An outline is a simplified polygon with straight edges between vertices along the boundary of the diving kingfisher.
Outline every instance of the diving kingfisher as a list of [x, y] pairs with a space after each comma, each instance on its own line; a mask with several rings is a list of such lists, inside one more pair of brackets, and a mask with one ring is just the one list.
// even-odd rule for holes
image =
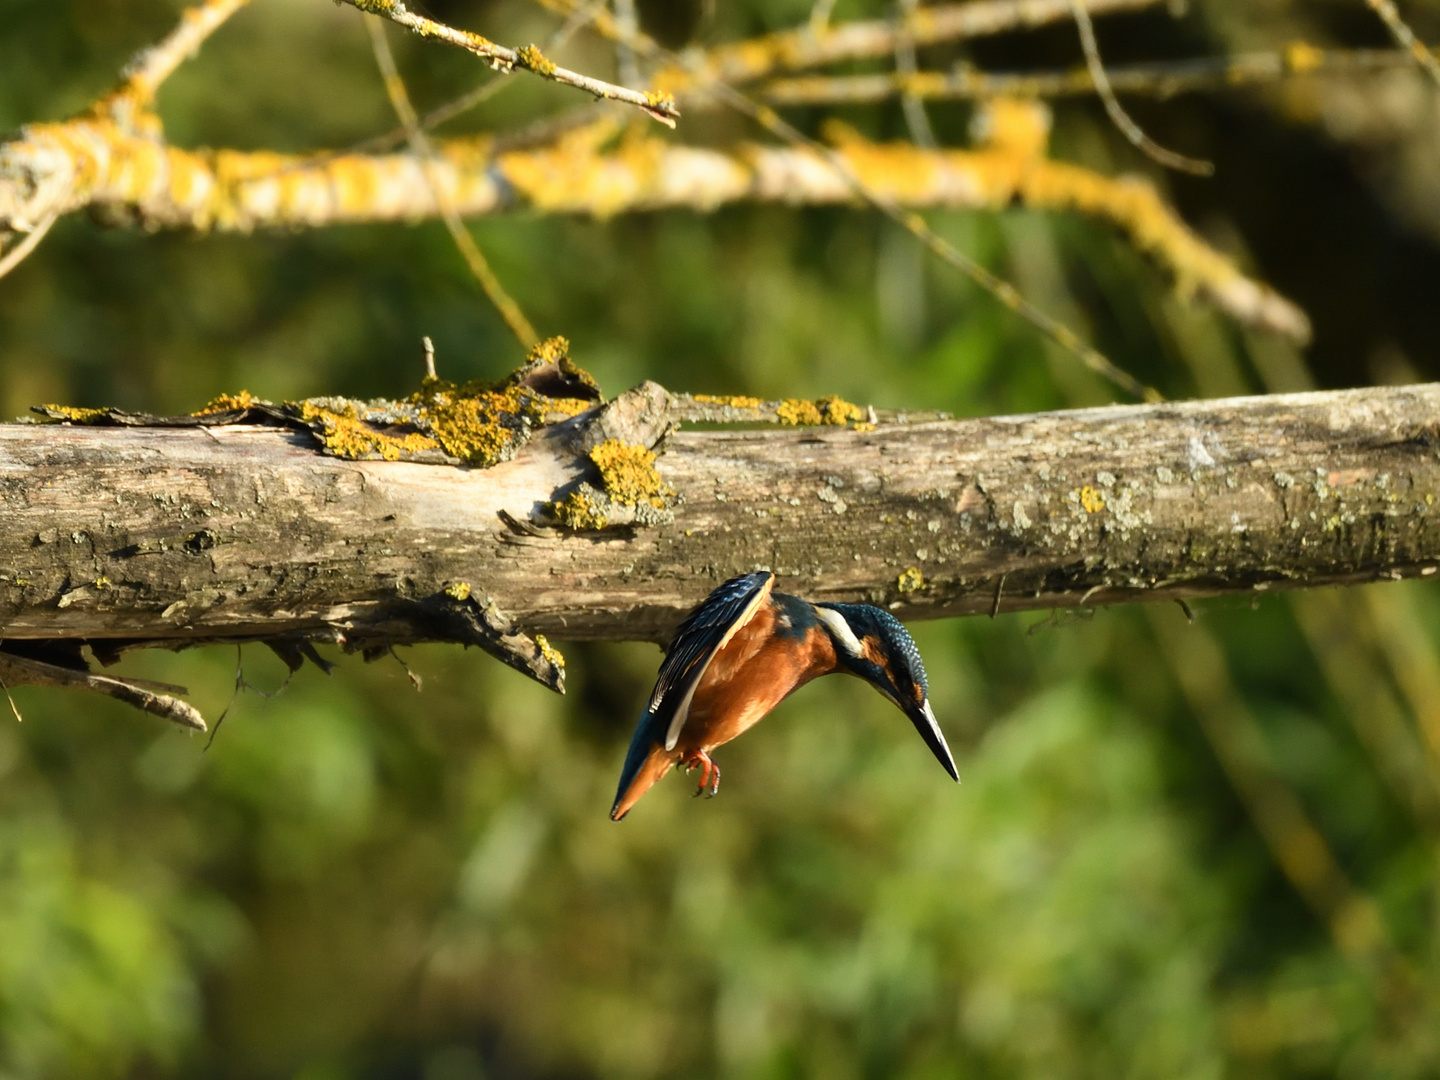
[[773, 590], [776, 575], [764, 570], [736, 577], [717, 587], [681, 624], [660, 668], [656, 686], [633, 735], [610, 816], [618, 822], [672, 766], [702, 770], [696, 794], [717, 792], [721, 773], [709, 753], [753, 726], [794, 690], [817, 677], [839, 671], [861, 677], [904, 712], [951, 778], [959, 782], [958, 770], [930, 706], [926, 676], [919, 652], [905, 627], [889, 613], [870, 605], [813, 603]]

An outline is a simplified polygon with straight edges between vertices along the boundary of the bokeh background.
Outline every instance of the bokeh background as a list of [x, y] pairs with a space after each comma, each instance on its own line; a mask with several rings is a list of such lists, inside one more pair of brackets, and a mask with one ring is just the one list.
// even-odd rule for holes
[[[708, 803], [669, 778], [619, 827], [605, 818], [626, 741], [660, 657], [654, 646], [568, 644], [570, 695], [559, 699], [478, 653], [434, 646], [405, 653], [422, 692], [392, 660], [294, 676], [261, 649], [232, 650], [127, 658], [122, 671], [185, 683], [209, 718], [230, 710], [213, 745], [106, 700], [26, 688], [12, 694], [24, 723], [0, 715], [0, 1076], [476, 1080], [487, 1077], [1419, 1077], [1440, 1074], [1440, 667], [1434, 585], [1411, 584], [1198, 605], [1193, 626], [1175, 606], [938, 622], [913, 627], [965, 782], [957, 789], [883, 700], [848, 679], [814, 683], [723, 754], [725, 791]], [[1108, 172], [1149, 172], [1205, 236], [1308, 309], [1317, 335], [1304, 352], [1188, 305], [1122, 240], [1087, 220], [1027, 213], [935, 215], [935, 227], [1169, 396], [1208, 396], [1434, 378], [1440, 352], [1440, 91], [1416, 71], [1129, 103], [1157, 141], [1217, 163], [1214, 180], [1160, 174], [1117, 135], [1093, 100], [1058, 103], [1052, 152]], [[1108, 402], [1112, 393], [904, 235], [865, 211], [739, 207], [603, 221], [512, 218], [475, 223], [479, 243], [542, 333], [561, 333], [612, 395], [645, 377], [691, 392], [820, 396], [973, 415]], [[150, 235], [63, 219], [35, 255], [0, 284], [0, 416], [50, 401], [180, 413], [240, 387], [265, 397], [402, 395], [418, 383], [420, 335], [433, 336], [444, 377], [499, 377], [522, 358], [437, 223], [241, 236]], [[255, 0], [164, 88], [160, 108], [175, 143], [297, 150], [345, 145], [393, 126], [358, 13], [320, 0]], [[69, 115], [107, 88], [128, 56], [174, 24], [176, 1], [2, 0], [0, 128]], [[1361, 0], [1203, 0], [1097, 22], [1110, 63], [1286, 46], [1388, 46], [1385, 30]], [[670, 45], [728, 40], [805, 20], [804, 0], [642, 1], [644, 25]], [[1068, 67], [1080, 59], [1073, 25], [922, 53], [924, 66]], [[429, 0], [423, 10], [510, 43], [545, 39], [556, 20], [516, 0]], [[474, 60], [392, 34], [393, 46], [422, 109], [485, 78]], [[447, 130], [505, 129], [576, 102], [571, 93], [527, 80]], [[905, 137], [902, 111], [894, 104], [838, 111], [874, 137]], [[557, 58], [597, 74], [613, 71], [613, 52], [580, 36]], [[929, 109], [942, 143], [965, 144], [969, 107]], [[694, 116], [685, 138], [746, 136], [733, 116]], [[1440, 4], [1402, 5], [1426, 40], [1440, 40]], [[840, 0], [835, 18], [886, 15], [887, 5]]]

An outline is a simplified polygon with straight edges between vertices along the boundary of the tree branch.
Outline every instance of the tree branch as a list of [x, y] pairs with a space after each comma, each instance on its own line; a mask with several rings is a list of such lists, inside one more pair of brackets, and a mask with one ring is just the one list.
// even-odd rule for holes
[[[949, 72], [918, 72], [908, 77], [897, 72], [830, 76], [817, 75], [774, 79], [764, 84], [758, 96], [775, 106], [872, 103], [903, 94], [923, 100], [980, 100], [1004, 96], [1039, 98], [1087, 96], [1097, 91], [1089, 69], [1077, 68], [1062, 71], [988, 72], [966, 67]], [[1284, 50], [1108, 67], [1105, 71], [1113, 91], [1165, 99], [1184, 92], [1229, 90], [1303, 76], [1350, 76], [1395, 70], [1415, 62], [1409, 51], [1369, 49], [1323, 49], [1297, 42]]]
[[205, 0], [201, 4], [186, 9], [178, 26], [160, 42], [143, 50], [134, 57], [123, 73], [125, 81], [120, 93], [130, 95], [140, 104], [147, 105], [154, 97], [159, 87], [180, 64], [194, 55], [206, 39], [250, 0]]
[[388, 19], [424, 38], [441, 41], [472, 53], [502, 71], [525, 70], [556, 83], [580, 89], [600, 99], [616, 101], [636, 106], [661, 123], [673, 128], [680, 114], [672, 97], [667, 93], [639, 91], [610, 83], [555, 65], [534, 44], [515, 49], [499, 45], [473, 32], [456, 29], [411, 11], [399, 0], [343, 0], [361, 11]]
[[[91, 206], [150, 227], [244, 230], [267, 227], [314, 227], [359, 221], [409, 221], [438, 214], [431, 182], [465, 218], [518, 210], [604, 216], [679, 207], [707, 211], [734, 201], [777, 202], [793, 205], [854, 204], [855, 190], [823, 157], [810, 149], [747, 145], [729, 151], [678, 145], [639, 135], [605, 150], [617, 128], [609, 119], [566, 133], [553, 145], [491, 154], [486, 138], [440, 141], [429, 164], [412, 154], [319, 156], [315, 159], [264, 152], [181, 150], [94, 116], [55, 124], [30, 125], [19, 140], [0, 147], [0, 226]], [[1112, 225], [1174, 276], [1181, 293], [1203, 297], [1240, 322], [1307, 341], [1310, 321], [1294, 304], [1242, 271], [1188, 228], [1145, 179], [1114, 178], [1044, 156], [1045, 133], [1004, 122], [973, 150], [924, 150], [909, 144], [874, 144], [834, 127], [837, 153], [866, 189], [899, 207], [1000, 210], [1011, 205], [1080, 213]], [[997, 117], [1019, 111], [991, 109]]]
[[1440, 86], [1440, 63], [1430, 49], [1416, 37], [1391, 0], [1366, 0], [1367, 4], [1376, 12], [1385, 23], [1393, 38], [1430, 77], [1436, 84]]
[[[918, 6], [902, 20], [876, 20], [829, 23], [813, 19], [794, 29], [687, 53], [655, 74], [652, 85], [675, 94], [702, 92], [713, 83], [743, 84], [783, 71], [797, 71], [848, 61], [891, 57], [902, 37], [919, 47], [1039, 27], [1071, 18], [1070, 0], [970, 0], [966, 2]], [[659, 56], [666, 52], [644, 34], [627, 35], [605, 12], [597, 12], [591, 22], [596, 31], [615, 40], [625, 36], [629, 45], [645, 55]], [[1157, 5], [1161, 0], [1091, 0], [1089, 11], [1095, 15], [1139, 10]], [[577, 0], [538, 0], [543, 6], [567, 16], [577, 7]]]
[[[946, 421], [841, 427], [855, 412], [780, 415], [822, 426], [668, 433], [691, 410], [649, 383], [612, 403], [542, 429], [508, 461], [483, 469], [325, 456], [310, 434], [239, 422], [198, 429], [0, 425], [0, 610], [6, 650], [25, 640], [70, 655], [84, 641], [104, 657], [128, 648], [262, 640], [295, 657], [302, 643], [327, 640], [378, 655], [393, 645], [431, 640], [477, 644], [553, 686], [562, 663], [537, 632], [567, 639], [664, 639], [685, 611], [727, 575], [766, 566], [780, 573], [785, 588], [818, 600], [879, 602], [904, 619], [1318, 587], [1433, 574], [1440, 565], [1440, 384]], [[552, 509], [567, 493], [609, 485], [593, 451], [600, 442], [658, 448], [660, 478], [676, 495], [668, 512], [601, 528], [560, 528]]]

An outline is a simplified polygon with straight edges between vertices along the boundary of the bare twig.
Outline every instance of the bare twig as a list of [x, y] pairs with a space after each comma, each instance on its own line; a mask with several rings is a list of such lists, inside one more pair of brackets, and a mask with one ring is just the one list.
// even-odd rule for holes
[[464, 49], [485, 60], [498, 70], [509, 72], [519, 68], [555, 82], [580, 89], [601, 99], [618, 101], [636, 106], [660, 122], [673, 128], [680, 114], [671, 95], [662, 93], [638, 91], [613, 84], [560, 67], [551, 61], [534, 45], [513, 49], [493, 43], [478, 34], [453, 28], [411, 11], [399, 0], [343, 0], [361, 11], [388, 19], [423, 37], [440, 41]]
[[[906, 33], [915, 48], [1052, 24], [1070, 17], [1069, 0], [969, 0], [917, 8], [901, 27], [893, 20], [856, 21], [824, 26], [819, 32], [810, 24], [758, 38], [720, 46], [694, 57], [681, 57], [654, 78], [654, 85], [679, 93], [706, 89], [714, 80], [738, 85], [782, 71], [798, 71], [856, 59], [876, 59], [894, 55], [898, 33]], [[1092, 0], [1090, 11], [1096, 15], [1141, 9], [1157, 5], [1161, 0]], [[544, 6], [569, 12], [576, 0], [539, 0]], [[617, 33], [615, 26], [596, 18], [595, 29], [608, 36]]]
[[1328, 929], [1338, 950], [1361, 968], [1383, 980], [1390, 992], [1408, 994], [1414, 975], [1392, 941], [1377, 904], [1353, 883], [1296, 795], [1272, 769], [1257, 724], [1237, 692], [1218, 642], [1201, 626], [1180, 629], [1159, 609], [1150, 611], [1152, 627], [1191, 710], [1274, 859], [1304, 901]]
[[[421, 130], [427, 132], [491, 100], [516, 82], [501, 76], [495, 76], [457, 97], [420, 116], [419, 125]], [[371, 153], [392, 148], [407, 142], [409, 134], [403, 125], [382, 134], [363, 139], [343, 149], [329, 152], [325, 157], [332, 160], [344, 155]], [[546, 41], [545, 49], [547, 53], [564, 46], [606, 0], [586, 0]]]
[[17, 244], [0, 259], [0, 278], [3, 278], [21, 262], [37, 247], [59, 216], [59, 211], [52, 210]]
[[0, 652], [0, 678], [8, 691], [10, 687], [22, 685], [51, 686], [101, 693], [184, 727], [203, 732], [207, 729], [204, 719], [194, 707], [172, 695], [187, 693], [186, 688], [143, 680], [117, 678], [48, 663], [6, 652]]
[[[795, 147], [803, 148], [822, 158], [854, 195], [902, 226], [936, 256], [963, 273], [1002, 304], [1033, 325], [1059, 347], [1123, 391], [1142, 400], [1158, 400], [1158, 393], [1118, 367], [1091, 345], [1085, 344], [1072, 329], [1050, 316], [1025, 299], [1014, 286], [971, 259], [933, 231], [919, 214], [906, 211], [899, 202], [868, 186], [840, 153], [800, 132], [767, 106], [756, 103], [723, 80], [714, 80], [710, 88], [720, 101], [757, 122], [762, 128]], [[920, 9], [909, 10], [906, 29], [918, 38], [916, 28], [936, 16], [937, 9]], [[647, 55], [673, 56], [648, 38], [631, 42]], [[1001, 0], [978, 0], [963, 7], [973, 10]], [[1039, 0], [1024, 7], [1027, 14], [1048, 1]], [[807, 28], [803, 35], [812, 40], [816, 38]], [[891, 32], [892, 49], [897, 37]]]
[[1145, 401], [1159, 400], [1159, 394], [1117, 366], [1096, 349], [1082, 341], [1071, 328], [1037, 308], [1013, 286], [935, 233], [920, 214], [907, 210], [898, 200], [866, 183], [842, 153], [805, 135], [768, 107], [755, 102], [727, 85], [719, 82], [713, 88], [723, 102], [752, 119], [770, 133], [821, 158], [854, 195], [900, 225], [942, 261], [961, 271], [1001, 304], [1027, 321], [1065, 352], [1126, 393]]
[[126, 81], [123, 91], [143, 103], [153, 98], [157, 89], [181, 63], [195, 54], [205, 40], [237, 11], [247, 4], [249, 0], [206, 0], [197, 6], [186, 9], [178, 26], [162, 40], [138, 53], [122, 73]]
[[[1002, 96], [1044, 98], [1090, 95], [1097, 89], [1088, 69], [1029, 72], [983, 72], [963, 67], [951, 72], [919, 72], [907, 78], [895, 73], [842, 76], [808, 76], [773, 80], [765, 84], [760, 96], [772, 105], [860, 104], [874, 102], [905, 93], [922, 100], [980, 100]], [[1402, 50], [1323, 50], [1298, 42], [1285, 50], [1111, 67], [1105, 71], [1112, 91], [1164, 99], [1187, 91], [1226, 90], [1300, 76], [1364, 74], [1404, 67], [1414, 62], [1410, 53]]]
[[812, 33], [818, 34], [827, 30], [836, 0], [814, 0], [808, 20], [808, 25]]
[[1070, 0], [1091, 80], [1111, 120], [1130, 142], [1154, 160], [1167, 167], [1201, 176], [1213, 176], [1214, 168], [1213, 163], [1188, 157], [1160, 146], [1143, 131], [1123, 109], [1112, 89], [1101, 58], [1086, 0]]
[[422, 161], [427, 185], [448, 231], [485, 294], [525, 350], [538, 342], [538, 335], [516, 302], [506, 291], [466, 227], [434, 172], [435, 153], [428, 138], [420, 129], [418, 119], [385, 37], [383, 25], [379, 19], [365, 18], [373, 51], [393, 107], [407, 132], [414, 155]]
[[639, 22], [634, 0], [613, 0], [613, 13], [620, 34], [616, 42], [617, 68], [620, 81], [624, 84], [635, 86], [641, 85], [641, 78], [635, 50], [628, 42], [639, 32]]
[[1427, 640], [1425, 626], [1406, 594], [1388, 592], [1383, 594], [1366, 594], [1363, 598], [1375, 629], [1376, 642], [1385, 658], [1422, 734], [1431, 775], [1440, 786], [1440, 664]]
[[23, 723], [23, 718], [14, 700], [9, 687], [0, 677], [0, 690], [3, 690], [6, 700], [13, 715], [17, 722]]
[[1393, 38], [1436, 83], [1440, 85], [1440, 63], [1431, 50], [1420, 41], [1403, 19], [1392, 0], [1366, 0], [1367, 4], [1385, 23]]
[[[902, 23], [902, 30], [896, 34], [895, 62], [897, 74], [901, 79], [914, 76], [917, 70], [916, 53], [914, 39], [907, 28], [917, 7], [918, 0], [897, 0], [897, 12]], [[912, 138], [917, 145], [931, 149], [937, 144], [922, 100], [913, 94], [902, 93], [901, 104]]]

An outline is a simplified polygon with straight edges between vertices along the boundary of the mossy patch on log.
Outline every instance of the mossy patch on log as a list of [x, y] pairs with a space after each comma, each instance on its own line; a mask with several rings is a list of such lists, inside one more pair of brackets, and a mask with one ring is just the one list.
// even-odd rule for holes
[[245, 392], [219, 395], [189, 417], [156, 417], [109, 408], [84, 408], [56, 405], [39, 406], [32, 410], [51, 420], [90, 425], [151, 426], [210, 426], [241, 422], [304, 426], [319, 442], [324, 453], [341, 458], [464, 464], [485, 467], [510, 459], [537, 429], [575, 416], [604, 400], [594, 379], [570, 360], [568, 340], [556, 336], [537, 345], [520, 368], [498, 383], [475, 381], [459, 384], [427, 377], [417, 392], [401, 400], [377, 399], [363, 401], [336, 396], [272, 403]]
[[33, 410], [55, 419], [62, 420], [74, 423], [87, 424], [94, 423], [106, 417], [110, 411], [106, 408], [89, 408], [49, 404], [37, 407]]
[[599, 472], [600, 488], [584, 481], [560, 500], [550, 505], [551, 513], [559, 522], [572, 529], [583, 531], [602, 529], [613, 524], [661, 525], [673, 520], [671, 509], [678, 499], [675, 490], [661, 478], [655, 464], [657, 454], [643, 446], [628, 444], [616, 439], [607, 439], [589, 451], [589, 458]]

